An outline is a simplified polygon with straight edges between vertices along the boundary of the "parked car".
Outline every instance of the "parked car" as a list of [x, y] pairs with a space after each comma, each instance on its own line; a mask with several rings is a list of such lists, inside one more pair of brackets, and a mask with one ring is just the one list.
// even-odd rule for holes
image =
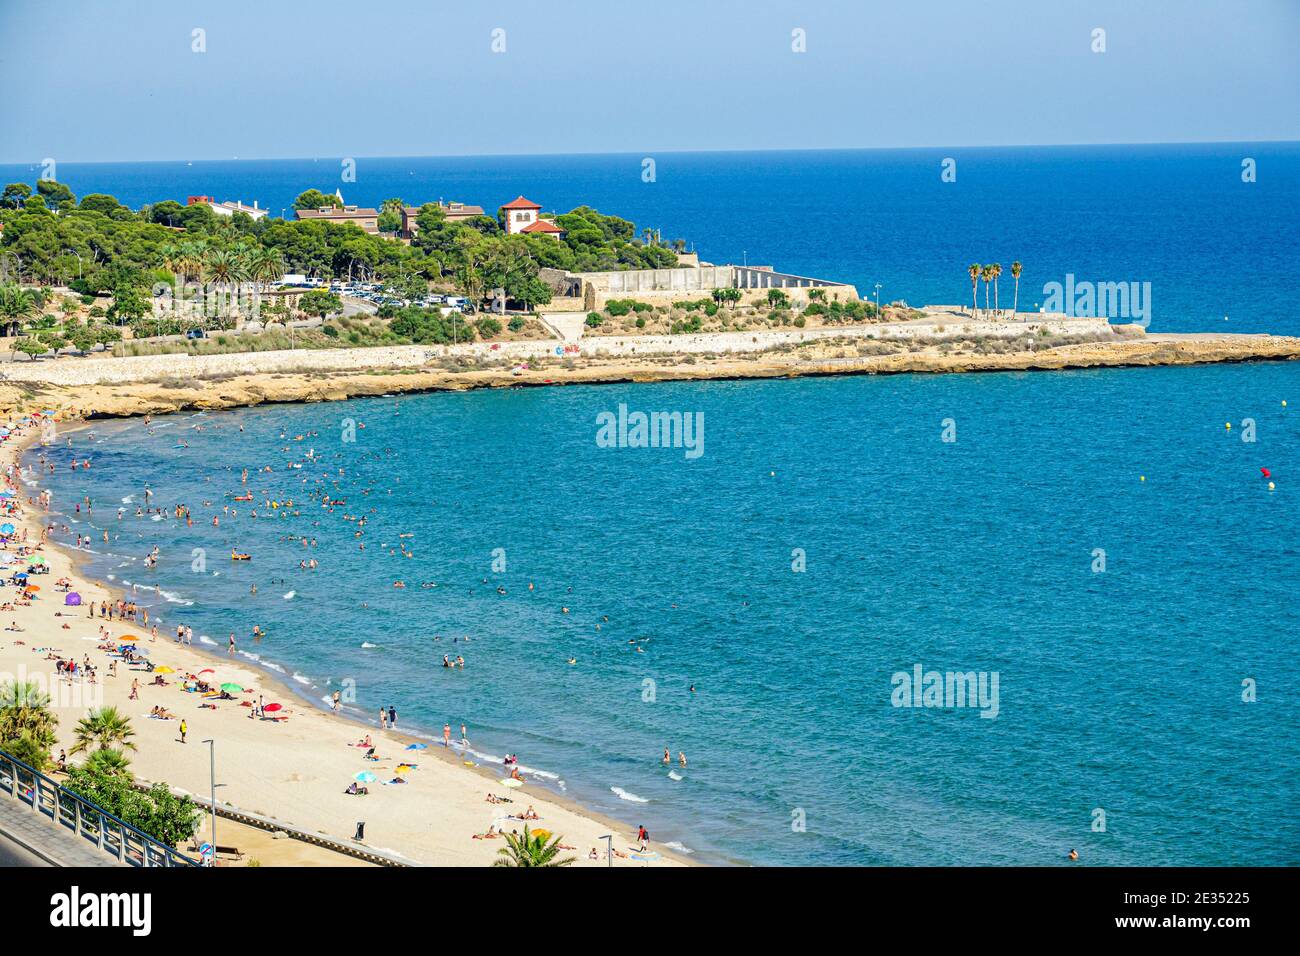
[[197, 328], [189, 330], [185, 333], [185, 338], [191, 340], [197, 340], [207, 338], [207, 333], [202, 329]]

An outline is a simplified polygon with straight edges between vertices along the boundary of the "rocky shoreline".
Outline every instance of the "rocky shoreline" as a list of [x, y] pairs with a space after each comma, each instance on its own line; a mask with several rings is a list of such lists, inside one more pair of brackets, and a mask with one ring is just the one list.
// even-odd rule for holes
[[796, 347], [786, 344], [742, 353], [555, 356], [520, 363], [483, 356], [458, 356], [443, 349], [417, 347], [284, 352], [205, 356], [167, 355], [138, 359], [65, 359], [0, 368], [0, 411], [9, 414], [51, 409], [81, 418], [161, 414], [189, 409], [221, 409], [270, 403], [329, 401], [391, 393], [573, 384], [714, 380], [860, 374], [929, 374], [988, 371], [1026, 371], [1296, 360], [1300, 355], [1300, 338], [1262, 335], [1170, 334], [1116, 337], [1109, 340], [992, 351], [953, 341], [900, 345], [828, 337]]

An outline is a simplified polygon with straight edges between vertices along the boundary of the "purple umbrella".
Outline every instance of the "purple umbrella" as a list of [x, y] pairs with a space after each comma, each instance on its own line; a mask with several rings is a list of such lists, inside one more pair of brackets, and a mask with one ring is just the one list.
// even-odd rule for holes
[[68, 592], [65, 597], [65, 605], [74, 606], [79, 606], [81, 603], [81, 595], [77, 592]]

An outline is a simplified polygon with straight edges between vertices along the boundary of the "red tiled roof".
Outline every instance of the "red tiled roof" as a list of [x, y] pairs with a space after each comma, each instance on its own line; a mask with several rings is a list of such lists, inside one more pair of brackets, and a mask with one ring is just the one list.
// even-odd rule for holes
[[501, 207], [504, 209], [535, 209], [540, 210], [541, 206], [528, 200], [521, 195], [513, 201]]
[[539, 219], [526, 227], [520, 231], [526, 233], [561, 233], [564, 231], [549, 220]]

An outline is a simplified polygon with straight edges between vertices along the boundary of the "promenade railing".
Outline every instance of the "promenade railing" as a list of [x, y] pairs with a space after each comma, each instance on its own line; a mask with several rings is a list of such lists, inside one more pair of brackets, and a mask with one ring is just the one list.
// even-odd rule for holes
[[124, 864], [141, 867], [179, 867], [202, 866], [201, 862], [182, 854], [87, 800], [68, 790], [51, 778], [7, 753], [0, 751], [0, 796], [6, 796], [48, 819], [52, 826], [65, 828]]

